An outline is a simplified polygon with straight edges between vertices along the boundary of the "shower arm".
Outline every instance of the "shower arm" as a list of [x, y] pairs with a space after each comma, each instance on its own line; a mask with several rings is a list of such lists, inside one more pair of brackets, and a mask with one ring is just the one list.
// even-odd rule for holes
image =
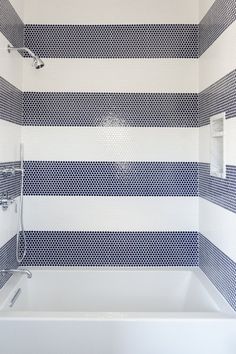
[[10, 53], [13, 51], [21, 52], [24, 51], [28, 53], [33, 59], [33, 65], [35, 69], [39, 69], [43, 67], [44, 67], [45, 64], [44, 63], [37, 55], [28, 48], [26, 47], [13, 47], [9, 45], [8, 45], [7, 49], [9, 54]]
[[10, 53], [12, 51], [16, 51], [20, 52], [24, 51], [28, 53], [31, 57], [36, 57], [36, 56], [29, 48], [25, 47], [13, 47], [9, 45], [8, 46], [8, 52]]

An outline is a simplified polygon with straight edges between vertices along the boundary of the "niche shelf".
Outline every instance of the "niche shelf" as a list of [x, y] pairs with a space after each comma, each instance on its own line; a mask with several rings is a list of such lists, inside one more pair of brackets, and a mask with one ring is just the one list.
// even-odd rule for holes
[[218, 114], [210, 118], [211, 145], [210, 162], [210, 172], [211, 176], [212, 176], [220, 178], [226, 178], [225, 152], [225, 112]]

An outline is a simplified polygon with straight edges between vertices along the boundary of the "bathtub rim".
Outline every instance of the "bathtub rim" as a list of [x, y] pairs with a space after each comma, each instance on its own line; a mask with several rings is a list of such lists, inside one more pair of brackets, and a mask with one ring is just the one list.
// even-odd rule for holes
[[[56, 271], [63, 272], [137, 272], [160, 272], [158, 271], [167, 272], [193, 272], [194, 274], [203, 285], [219, 307], [220, 311], [188, 312], [102, 312], [54, 311], [12, 311], [0, 310], [0, 319], [33, 319], [38, 320], [47, 318], [49, 320], [79, 320], [102, 320], [106, 321], [117, 320], [124, 320], [128, 321], [139, 320], [149, 320], [153, 321], [162, 319], [163, 320], [180, 320], [203, 319], [207, 320], [224, 319], [236, 319], [236, 313], [223, 296], [211, 282], [199, 267], [185, 267], [187, 266], [179, 267], [132, 267], [76, 267], [56, 266], [42, 267], [44, 266], [28, 267], [21, 266], [20, 269], [26, 268], [33, 272], [52, 272]], [[13, 295], [16, 290], [24, 280], [30, 281], [30, 279], [25, 279], [25, 275], [19, 274], [14, 274], [8, 281], [0, 291], [0, 304], [4, 303]]]

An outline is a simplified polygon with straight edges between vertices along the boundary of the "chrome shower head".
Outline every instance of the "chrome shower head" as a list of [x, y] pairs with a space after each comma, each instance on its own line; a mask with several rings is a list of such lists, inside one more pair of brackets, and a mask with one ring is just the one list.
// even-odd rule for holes
[[43, 61], [28, 48], [26, 47], [22, 47], [18, 48], [8, 45], [8, 52], [11, 53], [11, 51], [15, 51], [22, 52], [24, 51], [28, 53], [33, 59], [33, 66], [35, 69], [39, 69], [43, 67], [45, 65]]
[[39, 69], [43, 67], [44, 67], [45, 64], [44, 63], [38, 56], [35, 56], [33, 59], [33, 65], [35, 69]]

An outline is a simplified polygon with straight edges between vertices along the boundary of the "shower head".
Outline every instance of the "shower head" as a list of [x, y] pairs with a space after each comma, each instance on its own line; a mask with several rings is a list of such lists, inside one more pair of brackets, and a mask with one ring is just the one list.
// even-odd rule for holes
[[35, 56], [33, 59], [33, 67], [34, 65], [35, 69], [39, 69], [43, 67], [44, 67], [45, 64], [44, 63], [38, 56]]
[[43, 67], [45, 65], [43, 61], [28, 48], [26, 47], [22, 47], [18, 48], [8, 45], [8, 52], [11, 53], [11, 51], [26, 52], [33, 58], [33, 66], [35, 69], [39, 69]]

